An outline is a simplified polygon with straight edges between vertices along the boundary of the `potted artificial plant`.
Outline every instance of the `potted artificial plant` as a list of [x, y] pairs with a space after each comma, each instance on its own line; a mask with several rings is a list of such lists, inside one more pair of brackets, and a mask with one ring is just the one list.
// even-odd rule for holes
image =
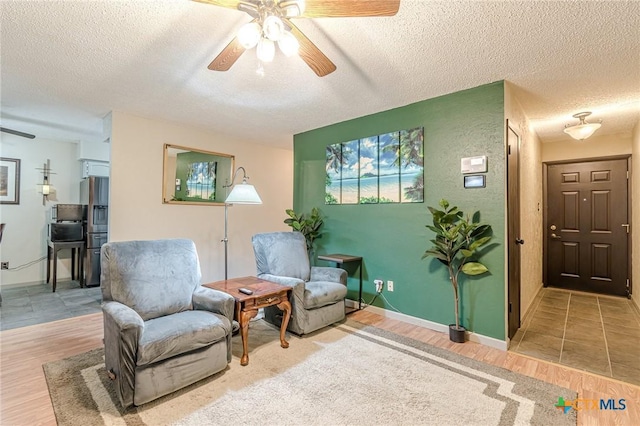
[[460, 325], [459, 312], [459, 281], [460, 273], [471, 276], [478, 275], [488, 272], [488, 268], [477, 260], [483, 253], [477, 250], [486, 244], [491, 238], [491, 226], [479, 223], [479, 212], [475, 213], [472, 218], [464, 215], [463, 211], [454, 206], [450, 208], [447, 200], [441, 199], [439, 204], [443, 211], [432, 207], [428, 207], [433, 217], [433, 224], [426, 227], [435, 233], [435, 239], [430, 240], [434, 246], [426, 250], [422, 258], [433, 257], [447, 267], [454, 295], [455, 324], [449, 324], [450, 340], [462, 344], [465, 340], [465, 328]]
[[291, 227], [293, 231], [301, 232], [305, 238], [307, 250], [311, 261], [313, 260], [314, 241], [321, 237], [320, 230], [324, 222], [318, 209], [314, 207], [311, 211], [311, 215], [299, 214], [292, 209], [287, 209], [286, 213], [289, 217], [283, 221]]

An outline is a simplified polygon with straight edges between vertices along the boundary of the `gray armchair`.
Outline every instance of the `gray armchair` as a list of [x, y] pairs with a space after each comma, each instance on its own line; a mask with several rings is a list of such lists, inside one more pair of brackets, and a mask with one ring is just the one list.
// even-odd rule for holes
[[[294, 287], [290, 300], [292, 307], [292, 313], [287, 330], [300, 335], [310, 333], [345, 318], [345, 305], [347, 272], [343, 269], [328, 267], [310, 267], [304, 236], [298, 232], [273, 232], [254, 235], [252, 239], [256, 261], [258, 278]], [[265, 311], [265, 320], [279, 326], [282, 319], [282, 312], [269, 306]]]
[[101, 287], [103, 302], [105, 360], [106, 368], [114, 382], [119, 400], [124, 407], [146, 403], [223, 370], [231, 360], [231, 338], [234, 300], [231, 295], [200, 286], [201, 275], [199, 261], [194, 243], [188, 240], [174, 239], [170, 240], [113, 242], [101, 246]]

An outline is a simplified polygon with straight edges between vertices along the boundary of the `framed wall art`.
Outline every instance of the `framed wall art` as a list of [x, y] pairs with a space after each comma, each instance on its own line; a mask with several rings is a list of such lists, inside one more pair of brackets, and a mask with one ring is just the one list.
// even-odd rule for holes
[[0, 158], [0, 204], [19, 204], [20, 198], [20, 159], [4, 158]]
[[330, 145], [326, 149], [326, 163], [325, 204], [374, 204], [397, 203], [422, 203], [424, 198], [424, 129], [420, 127], [412, 129], [398, 131]]

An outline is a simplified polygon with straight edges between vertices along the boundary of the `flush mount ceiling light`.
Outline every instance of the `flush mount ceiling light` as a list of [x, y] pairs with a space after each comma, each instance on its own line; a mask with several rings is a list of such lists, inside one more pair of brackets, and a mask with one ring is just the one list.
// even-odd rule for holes
[[586, 139], [592, 135], [595, 131], [601, 127], [601, 121], [596, 123], [588, 123], [584, 120], [592, 113], [590, 112], [583, 112], [572, 115], [573, 117], [579, 119], [579, 123], [575, 125], [566, 125], [564, 131], [566, 133], [576, 140], [582, 140]]
[[[248, 14], [254, 19], [240, 28], [236, 36], [211, 63], [208, 68], [215, 71], [227, 71], [246, 50], [256, 47], [257, 57], [261, 63], [270, 62], [274, 59], [277, 44], [282, 53], [289, 57], [298, 53], [300, 57], [318, 76], [322, 77], [335, 71], [336, 67], [290, 20], [294, 18], [355, 17], [394, 16], [399, 8], [400, 0], [193, 0], [203, 3], [240, 10]], [[260, 64], [258, 72], [263, 68]]]

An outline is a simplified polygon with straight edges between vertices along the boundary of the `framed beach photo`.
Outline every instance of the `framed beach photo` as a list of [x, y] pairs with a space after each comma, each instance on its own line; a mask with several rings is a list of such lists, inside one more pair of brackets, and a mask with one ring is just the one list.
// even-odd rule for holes
[[4, 158], [0, 158], [0, 204], [19, 204], [20, 188], [20, 159]]

